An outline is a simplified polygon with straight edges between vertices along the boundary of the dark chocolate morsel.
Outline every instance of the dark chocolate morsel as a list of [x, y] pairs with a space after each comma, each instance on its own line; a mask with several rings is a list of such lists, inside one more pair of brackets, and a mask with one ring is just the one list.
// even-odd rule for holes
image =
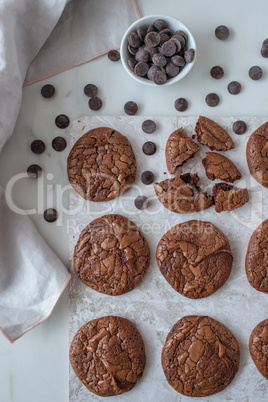
[[153, 155], [156, 151], [156, 146], [154, 142], [148, 141], [143, 144], [142, 149], [144, 153], [144, 154], [149, 155]]
[[98, 91], [98, 89], [96, 85], [92, 84], [87, 84], [84, 88], [84, 94], [89, 97], [95, 97], [97, 95]]
[[262, 77], [263, 73], [262, 69], [260, 69], [262, 68], [258, 66], [254, 66], [249, 69], [249, 77], [254, 80], [258, 80]]
[[167, 28], [168, 25], [166, 21], [162, 19], [156, 19], [158, 20], [154, 21], [153, 25], [158, 31], [162, 31], [162, 30]]
[[215, 30], [215, 35], [218, 39], [223, 40], [227, 39], [229, 35], [229, 31], [228, 27], [224, 26], [225, 25], [222, 25], [218, 26]]
[[214, 93], [211, 93], [206, 96], [205, 100], [208, 106], [213, 107], [217, 106], [218, 105], [220, 100], [218, 95]]
[[175, 65], [171, 60], [170, 62], [168, 62], [165, 68], [165, 70], [168, 76], [173, 78], [174, 77], [178, 75], [180, 71], [180, 70], [179, 66]]
[[44, 85], [41, 89], [41, 95], [45, 98], [50, 98], [54, 96], [55, 92], [55, 88], [54, 86], [50, 84], [48, 84]]
[[130, 46], [134, 48], [138, 48], [140, 46], [141, 42], [141, 40], [136, 32], [131, 32], [128, 37], [128, 42]]
[[141, 210], [146, 208], [147, 206], [148, 208], [148, 198], [144, 196], [137, 196], [135, 200], [134, 199], [134, 204], [136, 208]]
[[39, 178], [40, 177], [42, 173], [42, 169], [39, 165], [35, 164], [30, 165], [27, 169], [27, 173], [30, 178], [35, 179]]
[[63, 129], [67, 127], [68, 127], [68, 126], [70, 122], [68, 116], [65, 115], [65, 114], [61, 114], [57, 116], [55, 120], [55, 123], [58, 128]]
[[98, 111], [102, 106], [102, 101], [99, 97], [95, 96], [95, 97], [90, 98], [88, 102], [88, 105], [90, 109], [94, 111]]
[[147, 46], [154, 47], [158, 46], [160, 42], [160, 34], [158, 32], [152, 31], [148, 33], [147, 33], [144, 39], [144, 41]]
[[187, 110], [188, 106], [188, 101], [184, 98], [179, 98], [175, 100], [174, 106], [176, 110], [182, 112], [186, 110]]
[[267, 58], [268, 58], [268, 44], [264, 45], [263, 45], [261, 49], [261, 53], [262, 57]]
[[31, 146], [31, 151], [36, 154], [40, 154], [44, 152], [45, 150], [45, 145], [43, 141], [41, 140], [35, 140], [31, 143], [30, 148]]
[[135, 102], [131, 101], [129, 101], [125, 103], [124, 108], [125, 113], [129, 115], [134, 115], [136, 114], [138, 110], [138, 106]]
[[116, 62], [116, 61], [120, 60], [120, 55], [119, 51], [115, 50], [110, 50], [108, 53], [108, 57], [110, 61]]
[[241, 120], [237, 120], [239, 121], [234, 122], [232, 128], [235, 133], [240, 135], [245, 133], [247, 129], [247, 126], [245, 122]]
[[171, 57], [171, 61], [174, 62], [172, 63], [180, 67], [183, 67], [185, 65], [185, 61], [183, 57], [179, 55], [175, 55]]
[[167, 61], [166, 57], [162, 54], [161, 53], [157, 53], [153, 55], [152, 60], [155, 65], [160, 67], [164, 67], [166, 65]]
[[141, 175], [141, 180], [143, 184], [148, 185], [153, 183], [154, 179], [154, 174], [150, 171], [144, 171]]
[[191, 63], [194, 59], [195, 52], [194, 49], [189, 49], [187, 50], [186, 50], [184, 54], [184, 58], [186, 63]]
[[222, 67], [218, 66], [215, 66], [211, 68], [210, 73], [211, 77], [215, 79], [221, 79], [224, 75], [224, 71]]
[[53, 208], [50, 208], [45, 210], [43, 216], [46, 221], [50, 223], [55, 222], [57, 219], [58, 215], [57, 211]]
[[133, 72], [136, 64], [137, 64], [136, 60], [132, 59], [134, 58], [129, 58], [127, 61], [128, 64], [132, 71], [133, 69]]
[[63, 137], [57, 136], [59, 137], [55, 137], [52, 142], [52, 146], [54, 150], [59, 152], [63, 151], [66, 147], [67, 144], [65, 139]]
[[239, 93], [240, 93], [241, 89], [241, 85], [240, 83], [236, 81], [233, 81], [229, 83], [227, 88], [229, 93], [235, 95]]
[[149, 67], [147, 63], [143, 62], [138, 62], [134, 68], [134, 71], [136, 75], [142, 77], [146, 75], [148, 71]]
[[156, 124], [153, 120], [147, 119], [149, 120], [145, 120], [142, 124], [142, 129], [145, 133], [150, 134], [152, 134], [156, 129]]
[[167, 76], [165, 72], [161, 70], [157, 71], [153, 74], [153, 82], [158, 85], [163, 85], [167, 80]]

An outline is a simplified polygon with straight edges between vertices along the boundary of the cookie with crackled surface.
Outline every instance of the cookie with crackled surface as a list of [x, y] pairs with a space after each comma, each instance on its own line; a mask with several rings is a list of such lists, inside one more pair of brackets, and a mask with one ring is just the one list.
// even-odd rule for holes
[[254, 131], [250, 137], [247, 144], [246, 152], [246, 156], [249, 170], [254, 179], [264, 187], [268, 188], [268, 121]]
[[245, 262], [245, 267], [247, 278], [251, 286], [257, 290], [268, 294], [268, 228], [268, 218], [258, 226], [253, 233], [249, 241]]
[[88, 390], [102, 397], [119, 395], [132, 389], [135, 385], [142, 377], [146, 362], [145, 350], [143, 340], [139, 332], [133, 323], [125, 318], [114, 316], [106, 316], [88, 322], [81, 327], [75, 335], [70, 346], [69, 356], [70, 362], [75, 373]]
[[115, 296], [128, 292], [135, 288], [144, 277], [150, 261], [150, 252], [148, 244], [142, 233], [134, 222], [120, 215], [113, 214], [103, 216], [91, 222], [81, 233], [74, 250], [74, 255], [73, 259], [75, 272], [81, 281], [92, 289], [105, 294]]
[[257, 368], [262, 375], [268, 380], [268, 318], [258, 324], [253, 330], [250, 336], [249, 343], [249, 348], [252, 359]]
[[161, 237], [156, 250], [156, 258], [160, 271], [169, 284], [178, 292], [184, 296], [193, 299], [203, 298], [209, 296], [218, 290], [225, 283], [229, 276], [231, 271], [233, 258], [228, 240], [221, 230], [209, 222], [195, 220], [191, 220], [177, 225], [172, 228]]
[[167, 381], [177, 392], [190, 397], [206, 397], [221, 391], [229, 385], [235, 376], [239, 368], [240, 354], [238, 342], [230, 330], [221, 323], [207, 316], [199, 316], [194, 315], [181, 318], [173, 327], [167, 336], [165, 344], [162, 350], [162, 365]]
[[225, 151], [229, 150], [235, 147], [232, 139], [226, 131], [218, 124], [212, 120], [205, 117], [204, 116], [200, 116], [196, 124], [195, 129], [197, 136], [198, 141], [203, 145], [206, 145], [210, 150]]
[[191, 158], [193, 158], [194, 154], [200, 149], [199, 145], [194, 142], [189, 136], [184, 133], [182, 128], [181, 128], [171, 133], [168, 139], [166, 144], [165, 153], [167, 168], [170, 174], [173, 174], [178, 167], [182, 165], [186, 161]]
[[219, 179], [224, 181], [233, 183], [235, 181], [241, 179], [242, 175], [236, 166], [231, 160], [220, 154], [213, 152], [207, 152], [205, 158], [201, 161], [205, 169], [206, 175], [210, 180], [214, 181], [215, 179]]
[[219, 213], [225, 211], [231, 211], [235, 209], [239, 208], [246, 204], [249, 200], [249, 196], [247, 188], [238, 188], [229, 184], [225, 183], [216, 183], [213, 187], [212, 193], [216, 212]]
[[100, 201], [109, 201], [119, 196], [128, 190], [135, 179], [136, 173], [136, 159], [130, 143], [127, 138], [115, 130], [105, 127], [92, 129], [83, 135], [74, 145], [68, 157], [67, 164], [68, 179], [75, 191], [82, 197], [87, 200], [99, 202]]

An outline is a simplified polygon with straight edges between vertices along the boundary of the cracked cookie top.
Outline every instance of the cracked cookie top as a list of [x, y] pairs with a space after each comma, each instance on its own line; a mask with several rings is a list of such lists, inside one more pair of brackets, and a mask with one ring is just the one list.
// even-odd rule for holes
[[86, 200], [95, 201], [106, 201], [111, 200], [127, 191], [135, 179], [136, 173], [136, 159], [130, 143], [127, 138], [115, 130], [105, 127], [92, 129], [82, 136], [74, 145], [68, 157], [67, 164], [68, 178], [70, 183], [77, 193]]
[[231, 211], [242, 206], [249, 201], [249, 196], [247, 188], [238, 188], [226, 183], [216, 183], [213, 187], [212, 193], [216, 212], [219, 213], [223, 211]]
[[162, 366], [168, 382], [176, 391], [184, 395], [192, 397], [203, 397], [211, 395], [222, 390], [230, 384], [238, 370], [239, 366], [240, 355], [238, 342], [229, 329], [219, 322], [207, 316], [193, 316], [182, 317], [173, 327], [169, 333], [162, 351]]
[[142, 233], [134, 222], [120, 215], [113, 214], [103, 216], [91, 222], [81, 233], [75, 247], [73, 260], [75, 271], [80, 280], [88, 286], [97, 291], [106, 294], [116, 296], [130, 291], [135, 288], [144, 276], [148, 267], [150, 259], [150, 252], [148, 244]]
[[178, 292], [184, 296], [193, 299], [197, 299], [206, 297], [212, 294], [220, 288], [226, 281], [231, 271], [232, 263], [233, 259], [228, 240], [224, 234], [215, 226], [209, 222], [194, 220], [176, 225], [164, 234], [160, 240], [157, 247], [156, 252], [157, 263], [162, 274], [169, 284]]
[[75, 373], [81, 382], [92, 392], [100, 396], [113, 396], [121, 394], [132, 389], [142, 376], [145, 367], [146, 359], [144, 344], [141, 336], [134, 324], [125, 318], [114, 316], [106, 316], [88, 322], [81, 327], [75, 335], [70, 346], [69, 356], [71, 364]]
[[213, 152], [207, 152], [205, 158], [201, 161], [204, 167], [206, 172], [206, 176], [211, 180], [219, 179], [224, 181], [233, 183], [235, 181], [241, 179], [242, 175], [236, 166], [231, 160], [220, 154]]
[[203, 145], [207, 145], [210, 150], [225, 151], [229, 150], [235, 147], [232, 139], [226, 131], [222, 127], [212, 120], [202, 116], [200, 116], [196, 124], [195, 131], [196, 132], [198, 141]]
[[261, 374], [268, 380], [268, 318], [258, 324], [253, 330], [250, 337], [249, 341], [249, 345], [250, 353], [254, 363]]
[[246, 150], [246, 154], [248, 166], [251, 174], [255, 180], [268, 189], [268, 122], [266, 122], [256, 130], [253, 132], [248, 141]]

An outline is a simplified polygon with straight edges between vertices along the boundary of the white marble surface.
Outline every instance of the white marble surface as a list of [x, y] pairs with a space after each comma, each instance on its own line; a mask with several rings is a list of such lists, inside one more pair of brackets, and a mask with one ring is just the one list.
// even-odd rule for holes
[[[139, 115], [168, 116], [178, 114], [173, 107], [174, 100], [179, 97], [188, 98], [190, 107], [185, 114], [189, 115], [226, 116], [263, 116], [267, 115], [268, 95], [268, 60], [261, 57], [259, 52], [263, 39], [268, 37], [267, 24], [268, 4], [266, 0], [258, 0], [254, 2], [247, 0], [204, 1], [153, 0], [137, 0], [142, 15], [156, 13], [167, 14], [178, 18], [190, 28], [196, 39], [199, 52], [196, 63], [189, 76], [174, 86], [163, 88], [150, 88], [144, 87], [131, 80], [119, 63], [111, 63], [106, 57], [102, 57], [82, 66], [58, 75], [46, 81], [38, 83], [24, 89], [21, 110], [13, 136], [0, 155], [0, 184], [5, 187], [13, 176], [26, 170], [29, 164], [39, 162], [44, 170], [45, 184], [53, 184], [55, 193], [56, 184], [66, 185], [67, 181], [65, 165], [68, 149], [57, 155], [50, 147], [51, 140], [57, 135], [68, 136], [68, 130], [59, 130], [54, 124], [54, 117], [60, 113], [66, 113], [72, 121], [80, 115], [95, 114], [88, 109], [87, 100], [83, 94], [83, 86], [90, 82], [98, 85], [104, 108], [97, 114], [110, 115], [123, 115], [123, 106], [126, 101], [133, 100], [139, 104]], [[49, 319], [11, 345], [2, 335], [0, 339], [0, 400], [4, 402], [67, 402], [69, 397], [68, 392], [68, 291], [64, 292]], [[31, 216], [39, 231], [64, 262], [68, 265], [68, 238], [66, 228], [66, 214], [59, 209], [62, 225], [50, 225], [43, 221], [42, 213]], [[37, 206], [37, 183], [25, 178], [14, 186], [14, 197], [26, 210]], [[29, 145], [33, 137], [44, 139], [47, 145], [47, 153], [39, 157], [29, 153]], [[57, 95], [48, 102], [40, 97], [40, 87], [49, 81], [57, 87]], [[218, 41], [213, 34], [215, 27], [221, 24], [227, 24], [231, 30], [230, 38], [225, 42]], [[218, 92], [221, 98], [221, 104], [213, 109], [205, 105], [204, 98], [208, 92]], [[264, 77], [259, 81], [254, 82], [248, 78], [248, 69], [253, 65], [260, 65], [264, 71]], [[209, 69], [215, 65], [222, 65], [226, 73], [222, 80], [216, 81], [209, 76]], [[242, 90], [239, 95], [233, 96], [228, 93], [226, 87], [231, 80], [241, 81]], [[268, 399], [259, 395], [265, 390], [263, 378], [259, 375], [260, 384], [255, 394], [254, 401], [261, 401]], [[49, 200], [53, 190], [48, 188], [48, 202], [60, 207], [59, 200]], [[252, 401], [253, 399], [245, 395], [240, 399], [239, 389], [236, 401]], [[165, 394], [160, 394], [157, 401], [162, 402], [165, 398]], [[256, 387], [255, 383], [245, 378], [245, 384], [248, 380], [251, 387]], [[252, 308], [248, 299], [244, 310]], [[49, 173], [53, 174], [54, 178], [46, 177]], [[222, 400], [219, 394], [216, 400]], [[236, 333], [233, 325], [229, 326]], [[67, 192], [64, 201], [67, 203]]]

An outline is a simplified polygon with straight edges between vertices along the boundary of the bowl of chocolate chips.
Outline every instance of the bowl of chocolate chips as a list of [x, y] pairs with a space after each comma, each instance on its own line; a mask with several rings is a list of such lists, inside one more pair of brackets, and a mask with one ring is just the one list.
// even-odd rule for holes
[[177, 82], [183, 78], [189, 73], [193, 66], [196, 58], [196, 44], [193, 35], [183, 23], [173, 17], [158, 15], [150, 15], [139, 19], [128, 28], [122, 39], [120, 48], [121, 60], [124, 68], [131, 77], [142, 84], [153, 86], [158, 86], [169, 85]]

